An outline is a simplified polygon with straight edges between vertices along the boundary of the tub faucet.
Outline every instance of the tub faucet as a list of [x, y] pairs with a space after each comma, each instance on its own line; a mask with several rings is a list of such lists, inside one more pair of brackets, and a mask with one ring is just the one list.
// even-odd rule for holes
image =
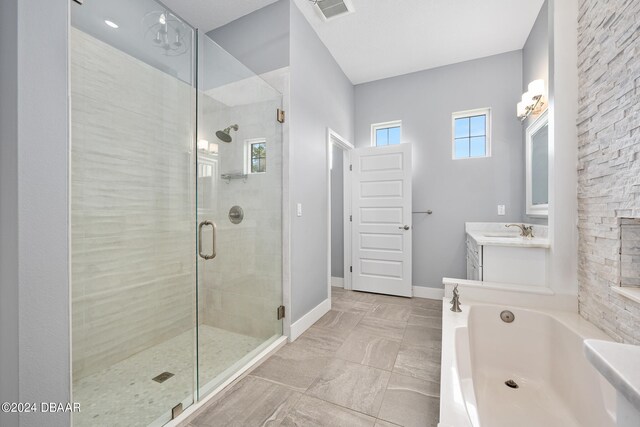
[[521, 232], [520, 236], [523, 237], [529, 238], [533, 238], [534, 237], [533, 232], [533, 226], [527, 226], [524, 224], [508, 224], [504, 226], [506, 227], [510, 227], [515, 226], [519, 228], [520, 228]]
[[453, 297], [451, 301], [452, 307], [451, 306], [451, 311], [456, 312], [460, 312], [462, 311], [460, 307], [459, 296], [458, 285], [456, 285], [453, 291]]

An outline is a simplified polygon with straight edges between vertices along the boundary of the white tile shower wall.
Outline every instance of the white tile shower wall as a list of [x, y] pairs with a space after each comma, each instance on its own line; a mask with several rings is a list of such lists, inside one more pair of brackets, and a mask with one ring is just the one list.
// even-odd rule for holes
[[71, 176], [73, 371], [75, 379], [94, 373], [149, 347], [186, 331], [194, 325], [195, 257], [195, 204], [192, 143], [193, 103], [194, 91], [190, 86], [139, 61], [73, 28], [71, 34], [72, 154]]
[[[282, 270], [282, 126], [275, 119], [275, 109], [281, 106], [281, 100], [274, 91], [274, 99], [230, 107], [221, 102], [201, 93], [198, 137], [218, 144], [218, 166], [220, 174], [244, 172], [246, 140], [260, 138], [266, 139], [267, 155], [267, 173], [249, 175], [245, 181], [241, 179], [227, 181], [218, 178], [208, 194], [199, 193], [199, 198], [216, 199], [210, 209], [198, 209], [199, 220], [210, 219], [217, 223], [217, 257], [208, 261], [199, 260], [199, 287], [201, 296], [200, 321], [212, 326], [263, 339], [282, 333], [276, 317], [276, 308], [281, 304]], [[225, 144], [216, 138], [215, 131], [238, 123], [238, 132], [232, 132], [233, 142]], [[228, 217], [229, 209], [237, 204], [244, 210], [244, 220], [239, 224], [232, 224]], [[234, 99], [218, 87], [215, 94], [223, 99]]]
[[581, 315], [619, 341], [640, 344], [640, 304], [610, 291], [610, 287], [618, 285], [620, 266], [620, 237], [619, 223], [623, 217], [640, 218], [640, 2], [633, 0], [605, 2], [594, 0], [580, 0], [578, 30], [579, 101], [578, 129], [579, 147], [578, 157], [579, 275], [579, 307]]

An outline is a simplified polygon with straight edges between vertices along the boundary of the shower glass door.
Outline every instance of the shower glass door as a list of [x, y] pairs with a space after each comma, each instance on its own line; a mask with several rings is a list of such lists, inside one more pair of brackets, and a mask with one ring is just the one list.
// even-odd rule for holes
[[197, 219], [198, 225], [198, 388], [200, 398], [215, 389], [282, 334], [282, 320], [278, 320], [277, 309], [282, 303], [282, 126], [276, 119], [276, 110], [282, 106], [282, 95], [209, 38], [201, 33], [198, 43]]
[[73, 399], [81, 404], [81, 412], [72, 415], [74, 426], [135, 426], [162, 425], [171, 419], [173, 407], [186, 407], [194, 401], [196, 316], [195, 205], [195, 30], [160, 4], [150, 0], [90, 0], [81, 5], [72, 2], [72, 26], [70, 30], [71, 150], [72, 343]]
[[73, 426], [159, 426], [231, 377], [282, 334], [282, 320], [278, 319], [278, 308], [282, 303], [282, 126], [276, 119], [276, 110], [282, 106], [282, 95], [207, 37], [199, 33], [170, 10], [154, 0], [94, 0], [72, 5], [70, 38], [71, 126], [71, 178], [72, 396], [82, 407], [72, 418]]

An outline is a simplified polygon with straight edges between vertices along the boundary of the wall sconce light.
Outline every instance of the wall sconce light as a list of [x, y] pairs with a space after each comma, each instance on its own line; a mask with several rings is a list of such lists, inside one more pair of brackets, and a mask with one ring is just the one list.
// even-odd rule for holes
[[545, 104], [544, 99], [545, 88], [543, 79], [539, 79], [529, 83], [527, 92], [522, 95], [521, 101], [517, 105], [517, 117], [522, 121], [523, 121], [532, 114], [540, 114], [544, 109]]

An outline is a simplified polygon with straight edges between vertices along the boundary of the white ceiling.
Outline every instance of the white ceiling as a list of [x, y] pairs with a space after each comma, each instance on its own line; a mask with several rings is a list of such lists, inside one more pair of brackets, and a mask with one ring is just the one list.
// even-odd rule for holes
[[356, 12], [327, 21], [323, 20], [310, 0], [294, 0], [321, 39], [352, 83], [357, 84], [506, 52], [522, 48], [544, 0], [352, 0]]
[[[304, 15], [352, 83], [357, 84], [502, 53], [522, 48], [533, 25], [544, 0], [351, 0], [356, 12], [327, 21], [322, 18], [313, 3], [308, 0], [294, 0]], [[272, 3], [278, 0], [163, 0], [167, 5], [190, 23], [205, 32], [223, 25]]]
[[204, 32], [217, 28], [277, 1], [278, 0], [162, 0], [163, 3], [192, 25]]

